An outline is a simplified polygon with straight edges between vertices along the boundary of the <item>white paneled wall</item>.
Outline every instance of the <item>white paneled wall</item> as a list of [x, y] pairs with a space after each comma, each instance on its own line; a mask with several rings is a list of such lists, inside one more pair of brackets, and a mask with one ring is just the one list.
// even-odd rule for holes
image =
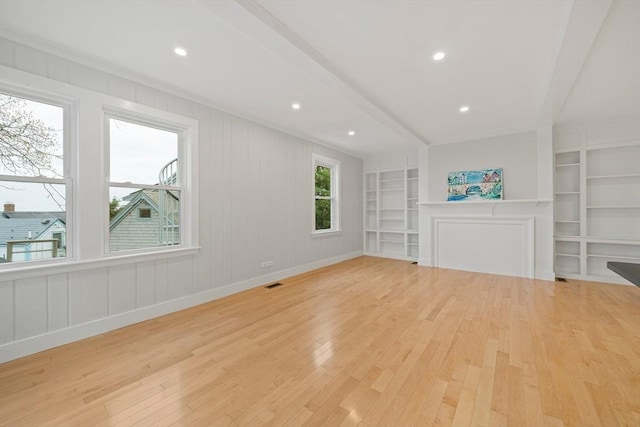
[[[199, 120], [199, 237], [201, 248], [196, 255], [83, 269], [47, 275], [47, 271], [14, 277], [8, 274], [0, 279], [0, 360], [6, 360], [122, 326], [355, 256], [362, 254], [362, 161], [354, 157], [219, 111], [157, 89], [11, 41], [0, 39], [0, 64], [23, 71]], [[315, 152], [341, 161], [341, 235], [312, 237], [311, 155]], [[261, 268], [262, 261], [273, 261], [274, 267]]]

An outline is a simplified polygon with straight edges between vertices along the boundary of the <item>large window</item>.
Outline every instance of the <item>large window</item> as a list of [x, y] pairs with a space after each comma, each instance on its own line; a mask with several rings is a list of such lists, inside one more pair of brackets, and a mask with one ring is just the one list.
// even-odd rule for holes
[[18, 279], [31, 270], [41, 268], [64, 271], [128, 263], [138, 259], [163, 259], [169, 256], [195, 254], [198, 250], [198, 192], [197, 169], [198, 121], [187, 117], [0, 66], [0, 239], [0, 273], [9, 272]]
[[180, 245], [181, 240], [181, 196], [182, 190], [181, 165], [181, 131], [151, 125], [113, 116], [107, 116], [107, 139], [109, 143], [109, 219], [108, 252]]
[[314, 233], [318, 234], [322, 233], [339, 231], [339, 204], [338, 191], [339, 169], [340, 163], [336, 160], [331, 159], [320, 155], [313, 155], [314, 206]]
[[66, 257], [68, 253], [67, 238], [71, 196], [69, 164], [67, 152], [67, 132], [68, 106], [35, 97], [2, 91], [0, 95], [0, 201], [2, 208], [0, 219], [0, 263], [11, 263], [43, 260]]

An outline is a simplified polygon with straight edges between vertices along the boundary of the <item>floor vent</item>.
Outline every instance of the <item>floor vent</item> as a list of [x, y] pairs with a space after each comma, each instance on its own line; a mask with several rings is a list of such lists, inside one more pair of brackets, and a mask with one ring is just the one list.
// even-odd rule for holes
[[417, 261], [415, 261], [410, 264], [417, 265], [418, 264]]
[[278, 283], [280, 282], [276, 283], [274, 283], [266, 286], [264, 287], [270, 289], [280, 286], [282, 286], [282, 283]]
[[563, 282], [567, 282], [567, 279], [558, 277], [557, 279], [556, 277], [556, 281]]

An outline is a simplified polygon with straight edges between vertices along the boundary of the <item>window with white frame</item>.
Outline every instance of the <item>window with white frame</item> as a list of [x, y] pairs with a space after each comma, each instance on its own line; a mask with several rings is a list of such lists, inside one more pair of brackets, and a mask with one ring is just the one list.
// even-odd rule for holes
[[109, 149], [109, 218], [108, 251], [112, 252], [181, 245], [182, 198], [182, 139], [181, 130], [160, 124], [134, 120], [125, 116], [108, 114], [105, 128]]
[[71, 181], [68, 148], [68, 128], [69, 104], [48, 97], [23, 93], [4, 88], [0, 92], [0, 202], [3, 206], [0, 218], [0, 263], [11, 263], [41, 261], [68, 257], [67, 235], [71, 216]]
[[339, 225], [339, 174], [340, 162], [330, 158], [314, 154], [313, 159], [314, 207], [314, 233], [336, 232], [340, 230]]
[[[5, 67], [0, 65], [0, 208], [0, 272], [14, 272], [20, 276], [23, 270], [79, 262], [79, 269], [92, 265], [113, 265], [141, 257], [146, 260], [162, 259], [177, 253], [185, 255], [198, 251], [198, 185], [197, 176], [198, 120]], [[128, 220], [136, 226], [129, 228], [128, 242], [118, 241], [116, 235], [126, 229]]]

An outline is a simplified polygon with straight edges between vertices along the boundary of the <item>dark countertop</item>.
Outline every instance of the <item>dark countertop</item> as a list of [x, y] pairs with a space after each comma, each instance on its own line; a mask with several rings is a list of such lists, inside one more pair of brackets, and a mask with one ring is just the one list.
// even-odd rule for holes
[[607, 268], [613, 271], [624, 278], [628, 280], [634, 284], [640, 287], [640, 264], [635, 263], [617, 262], [607, 262]]

